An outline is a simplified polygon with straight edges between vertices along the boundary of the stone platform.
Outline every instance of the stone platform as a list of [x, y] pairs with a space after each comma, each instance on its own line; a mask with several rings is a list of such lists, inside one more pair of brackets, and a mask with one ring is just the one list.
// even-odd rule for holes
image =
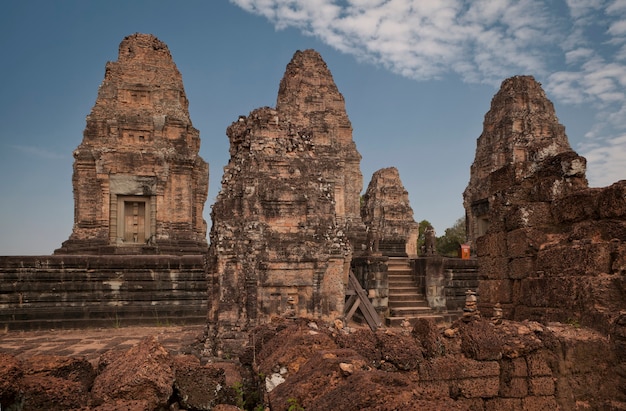
[[36, 355], [55, 355], [75, 357], [84, 357], [90, 361], [96, 360], [102, 353], [112, 350], [126, 350], [135, 345], [148, 336], [155, 336], [160, 344], [173, 354], [190, 353], [191, 346], [200, 340], [206, 327], [202, 325], [194, 325], [192, 326], [149, 327], [131, 327], [32, 331], [12, 331], [0, 333], [0, 352], [9, 354], [21, 358], [27, 358]]

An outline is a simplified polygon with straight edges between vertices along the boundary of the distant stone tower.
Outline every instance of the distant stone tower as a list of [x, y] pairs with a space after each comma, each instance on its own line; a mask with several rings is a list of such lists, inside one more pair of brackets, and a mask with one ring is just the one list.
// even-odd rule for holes
[[[549, 201], [570, 191], [586, 187], [585, 170], [587, 161], [572, 151], [565, 133], [565, 127], [559, 123], [552, 103], [546, 96], [540, 84], [531, 76], [516, 76], [504, 80], [498, 93], [493, 97], [490, 110], [485, 115], [482, 135], [478, 138], [475, 159], [471, 167], [469, 183], [463, 195], [468, 235], [468, 239], [473, 243], [477, 238], [486, 233], [492, 223], [503, 224], [501, 204], [505, 206], [502, 195], [508, 188], [532, 181], [540, 163], [560, 155], [564, 156], [559, 161], [567, 161], [572, 171], [565, 171], [560, 175], [554, 175], [551, 187], [547, 191], [542, 187], [530, 187], [529, 191], [550, 193], [551, 198], [542, 198], [537, 194], [519, 198], [519, 190], [506, 198], [506, 202], [514, 204], [519, 207], [523, 202]], [[496, 204], [498, 218], [493, 219]], [[540, 184], [548, 184], [545, 180]]]
[[401, 182], [398, 170], [394, 166], [378, 170], [374, 173], [363, 198], [361, 209], [362, 218], [370, 233], [369, 237], [375, 243], [374, 247], [384, 255], [393, 256], [408, 256], [414, 259], [417, 255], [417, 241], [419, 233], [419, 224], [414, 220], [413, 211], [409, 202], [408, 193]]
[[362, 186], [360, 156], [352, 139], [352, 127], [345, 110], [345, 103], [325, 63], [316, 51], [306, 50], [295, 53], [280, 84], [276, 108], [259, 108], [235, 121], [227, 130], [230, 143], [230, 160], [224, 171], [221, 190], [213, 207], [209, 270], [209, 326], [218, 350], [238, 351], [247, 340], [247, 331], [256, 325], [270, 321], [272, 317], [309, 316], [332, 319], [342, 314], [353, 245], [350, 238], [365, 237], [359, 209], [359, 197]]
[[88, 116], [82, 142], [74, 152], [73, 186], [75, 205], [74, 227], [70, 237], [54, 254], [192, 254], [205, 253], [208, 249], [203, 211], [208, 189], [208, 165], [198, 154], [200, 145], [199, 132], [193, 127], [189, 116], [188, 105], [181, 76], [166, 45], [151, 34], [133, 34], [120, 43], [118, 61], [107, 63], [104, 81], [100, 86], [96, 103]]

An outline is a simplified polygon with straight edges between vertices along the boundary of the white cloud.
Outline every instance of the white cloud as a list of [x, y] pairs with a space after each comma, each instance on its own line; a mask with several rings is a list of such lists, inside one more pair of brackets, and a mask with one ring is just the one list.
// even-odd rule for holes
[[584, 155], [587, 159], [589, 164], [593, 164], [593, 167], [588, 167], [587, 177], [591, 185], [596, 186], [607, 186], [617, 181], [626, 179], [626, 170], [623, 165], [626, 163], [626, 134], [624, 134], [604, 141], [602, 145], [598, 145], [585, 150]]
[[328, 0], [303, 1], [291, 0], [230, 0], [244, 9], [267, 18], [280, 30], [289, 27], [299, 28], [303, 33], [314, 36], [340, 51], [352, 54], [361, 59], [383, 66], [396, 73], [418, 80], [427, 80], [455, 73], [468, 80], [499, 84], [504, 77], [523, 70], [538, 74], [546, 71], [545, 56], [539, 56], [533, 49], [533, 45], [540, 44], [547, 45], [554, 41], [553, 23], [541, 2], [536, 0], [500, 1], [481, 0], [470, 2], [459, 0], [424, 1], [404, 0], [375, 1], [371, 0], [350, 0], [343, 2]]

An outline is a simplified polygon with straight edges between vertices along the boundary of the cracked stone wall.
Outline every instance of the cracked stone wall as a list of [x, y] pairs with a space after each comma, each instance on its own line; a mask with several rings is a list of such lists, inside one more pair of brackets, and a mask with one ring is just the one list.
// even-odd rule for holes
[[276, 108], [265, 107], [254, 110], [247, 116], [242, 116], [227, 129], [230, 146], [230, 160], [224, 171], [221, 190], [213, 207], [209, 272], [209, 330], [219, 343], [218, 350], [234, 351], [239, 350], [248, 330], [275, 317], [308, 316], [332, 319], [343, 311], [344, 291], [355, 240], [365, 236], [359, 208], [359, 195], [362, 188], [362, 177], [359, 166], [360, 156], [353, 141], [351, 124], [346, 113], [344, 101], [325, 63], [315, 50], [295, 52], [280, 84]]
[[207, 252], [206, 225], [202, 215], [208, 189], [208, 165], [198, 154], [200, 145], [199, 132], [193, 126], [189, 116], [187, 100], [181, 76], [166, 45], [152, 35], [136, 33], [127, 37], [121, 42], [117, 61], [107, 63], [104, 80], [99, 89], [96, 103], [88, 116], [82, 142], [74, 152], [73, 186], [75, 205], [74, 227], [71, 236], [55, 254], [197, 254]]

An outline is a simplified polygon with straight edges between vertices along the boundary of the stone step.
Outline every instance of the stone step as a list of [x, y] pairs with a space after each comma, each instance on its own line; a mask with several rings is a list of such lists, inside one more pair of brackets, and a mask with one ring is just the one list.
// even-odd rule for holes
[[413, 286], [414, 287], [398, 287], [390, 288], [388, 296], [391, 297], [399, 296], [400, 297], [411, 296], [415, 297], [418, 296], [423, 299], [424, 295], [417, 287]]
[[412, 299], [413, 300], [399, 301], [389, 301], [388, 305], [389, 309], [400, 308], [407, 308], [419, 306], [420, 307], [430, 308], [427, 301], [426, 300]]
[[411, 307], [404, 307], [390, 308], [390, 315], [393, 317], [402, 317], [415, 316], [421, 314], [430, 313], [434, 311], [431, 308], [427, 306], [426, 307], [422, 306], [415, 306]]
[[395, 276], [391, 277], [391, 276], [387, 278], [388, 282], [402, 281], [403, 282], [410, 282], [414, 284], [416, 284], [415, 283], [414, 279], [410, 276]]
[[413, 294], [402, 294], [390, 295], [388, 296], [389, 302], [390, 303], [394, 302], [413, 301], [421, 301], [425, 300], [425, 297], [421, 294], [411, 293]]
[[391, 289], [392, 286], [393, 288], [398, 287], [416, 287], [414, 281], [411, 279], [395, 279], [391, 280], [388, 280], [388, 285]]

